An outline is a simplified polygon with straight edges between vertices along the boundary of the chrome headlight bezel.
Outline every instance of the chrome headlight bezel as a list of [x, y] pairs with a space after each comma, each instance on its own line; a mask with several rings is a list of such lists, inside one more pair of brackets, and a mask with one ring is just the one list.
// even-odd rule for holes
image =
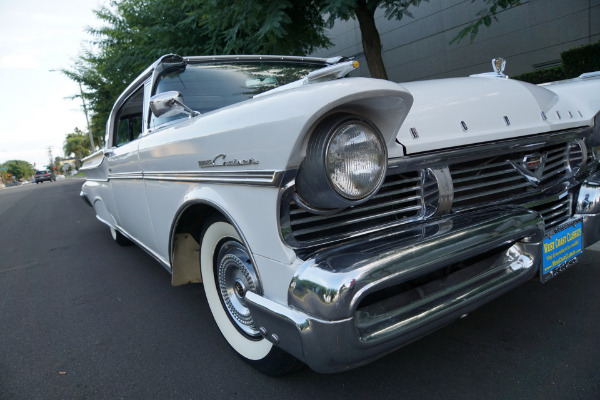
[[387, 147], [382, 134], [372, 122], [360, 116], [351, 114], [336, 114], [324, 119], [314, 130], [307, 147], [306, 156], [301, 165], [296, 179], [297, 193], [304, 202], [317, 209], [337, 209], [359, 204], [367, 200], [379, 190], [385, 177], [387, 169]]

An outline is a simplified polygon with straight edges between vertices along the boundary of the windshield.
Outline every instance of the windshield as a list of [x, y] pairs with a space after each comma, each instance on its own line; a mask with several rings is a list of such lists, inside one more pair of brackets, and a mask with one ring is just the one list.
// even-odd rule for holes
[[[159, 79], [154, 94], [170, 91], [178, 91], [182, 93], [185, 104], [193, 110], [204, 113], [249, 99], [258, 94], [303, 78], [312, 71], [323, 68], [323, 64], [287, 62], [254, 62], [222, 63], [210, 64], [190, 64], [183, 68], [163, 74]], [[184, 117], [186, 115], [177, 115], [172, 117], [162, 118], [151, 117], [150, 126], [152, 128], [172, 120]]]

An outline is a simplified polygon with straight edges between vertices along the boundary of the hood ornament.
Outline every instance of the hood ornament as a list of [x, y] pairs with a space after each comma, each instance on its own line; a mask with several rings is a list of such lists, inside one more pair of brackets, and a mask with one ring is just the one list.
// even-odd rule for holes
[[500, 56], [496, 58], [492, 59], [492, 66], [494, 72], [488, 72], [470, 75], [470, 77], [488, 78], [495, 79], [499, 78], [503, 79], [507, 79], [509, 77], [503, 73], [506, 65], [506, 60]]
[[504, 70], [506, 65], [506, 61], [505, 59], [501, 57], [497, 57], [492, 60], [492, 63], [493, 69], [498, 77], [506, 78], [507, 77], [504, 73]]

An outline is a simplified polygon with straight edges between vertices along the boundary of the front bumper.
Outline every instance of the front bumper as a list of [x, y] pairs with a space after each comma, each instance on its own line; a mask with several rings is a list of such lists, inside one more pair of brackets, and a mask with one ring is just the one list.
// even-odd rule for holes
[[[336, 372], [365, 364], [453, 321], [539, 274], [543, 252], [544, 222], [537, 212], [520, 208], [502, 207], [475, 213], [453, 215], [429, 224], [360, 239], [325, 249], [304, 262], [290, 283], [287, 305], [277, 303], [251, 292], [246, 293], [246, 302], [255, 322], [265, 337], [319, 372]], [[600, 239], [600, 173], [582, 184], [574, 218], [583, 220], [584, 244], [585, 248]]]

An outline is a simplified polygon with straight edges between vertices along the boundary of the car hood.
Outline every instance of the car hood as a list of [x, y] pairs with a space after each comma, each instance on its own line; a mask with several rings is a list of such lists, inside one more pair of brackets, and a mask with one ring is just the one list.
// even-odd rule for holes
[[400, 84], [413, 95], [414, 103], [397, 136], [397, 141], [403, 145], [405, 154], [409, 154], [466, 145], [553, 131], [591, 124], [595, 112], [581, 96], [569, 96], [570, 89], [563, 86], [561, 92], [515, 80], [507, 79], [476, 77], [469, 77], [404, 83]]

